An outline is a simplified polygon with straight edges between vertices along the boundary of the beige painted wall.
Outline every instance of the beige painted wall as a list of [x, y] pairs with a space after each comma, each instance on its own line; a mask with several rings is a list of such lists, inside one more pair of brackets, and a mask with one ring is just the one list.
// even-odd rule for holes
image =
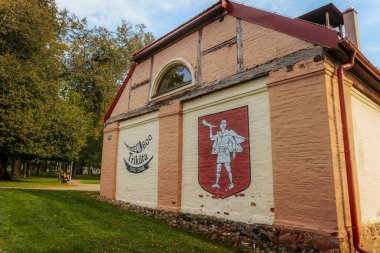
[[[250, 223], [257, 223], [272, 224], [274, 215], [273, 210], [274, 205], [273, 200], [273, 187], [272, 164], [270, 120], [269, 109], [269, 96], [266, 86], [267, 82], [267, 78], [260, 78], [222, 91], [211, 94], [184, 104], [183, 132], [183, 155], [182, 204], [182, 211], [192, 213], [210, 215], [228, 219]], [[198, 137], [197, 133], [198, 125], [198, 117], [244, 106], [248, 105], [249, 119], [251, 170], [251, 184], [244, 192], [244, 197], [231, 196], [224, 199], [213, 199], [211, 194], [202, 189], [198, 182]]]
[[355, 150], [359, 187], [360, 203], [361, 207], [362, 221], [364, 224], [378, 222], [380, 221], [380, 106], [369, 100], [365, 95], [354, 89], [352, 93], [351, 100], [352, 113], [354, 136]]
[[[142, 116], [125, 121], [120, 124], [119, 145], [117, 167], [116, 194], [116, 199], [152, 208], [156, 208], [157, 204], [157, 193], [158, 171], [158, 151], [159, 135], [158, 112], [154, 112]], [[150, 135], [152, 135], [152, 140], [147, 147], [145, 152], [149, 157], [153, 155], [154, 157], [150, 164], [150, 168], [143, 172], [135, 175], [127, 170], [123, 158], [128, 159], [129, 152], [124, 142], [131, 146], [135, 145], [137, 142], [145, 140]]]

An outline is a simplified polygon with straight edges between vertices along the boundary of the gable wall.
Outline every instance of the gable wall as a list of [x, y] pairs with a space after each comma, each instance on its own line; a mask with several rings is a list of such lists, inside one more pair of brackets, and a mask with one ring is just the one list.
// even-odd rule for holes
[[116, 116], [120, 114], [126, 113], [129, 111], [128, 108], [130, 98], [129, 93], [130, 95], [130, 88], [132, 80], [130, 79], [118, 101], [113, 110], [110, 117], [112, 117]]
[[194, 32], [181, 40], [170, 46], [164, 50], [154, 55], [153, 67], [152, 74], [153, 82], [156, 77], [163, 67], [168, 63], [175, 58], [183, 58], [189, 62], [195, 71], [197, 64], [197, 58], [198, 36], [198, 32]]
[[313, 44], [299, 39], [286, 34], [275, 31], [265, 27], [250, 23], [251, 22], [242, 21], [243, 37], [243, 48], [244, 66], [246, 69], [250, 69], [262, 64], [269, 62], [274, 59], [280, 58], [292, 53], [314, 46]]
[[[150, 91], [158, 74], [165, 65], [176, 58], [184, 59], [190, 64], [194, 71], [197, 86], [207, 85], [212, 85], [225, 78], [233, 75], [239, 73], [238, 54], [242, 54], [241, 62], [242, 66], [241, 71], [253, 68], [289, 54], [314, 46], [313, 44], [273, 30], [238, 19], [230, 15], [225, 15], [222, 19], [218, 19], [162, 50], [158, 52], [150, 58], [148, 58], [138, 64], [132, 76], [132, 81], [129, 83], [118, 102], [111, 116], [112, 117], [122, 113], [141, 109], [149, 104]], [[239, 26], [241, 29], [241, 36], [238, 36]], [[196, 86], [189, 88], [193, 90]]]

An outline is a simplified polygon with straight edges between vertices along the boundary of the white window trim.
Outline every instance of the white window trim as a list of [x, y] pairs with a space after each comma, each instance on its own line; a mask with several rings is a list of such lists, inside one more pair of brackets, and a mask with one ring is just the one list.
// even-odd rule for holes
[[[177, 57], [172, 59], [164, 65], [165, 66], [161, 69], [153, 80], [152, 86], [150, 90], [149, 102], [150, 101], [158, 100], [171, 95], [178, 92], [189, 88], [190, 87], [195, 86], [195, 77], [193, 68], [190, 62], [188, 61], [184, 58], [180, 57]], [[158, 96], [155, 96], [159, 83], [159, 82], [168, 69], [175, 65], [179, 65], [178, 64], [184, 65], [190, 72], [192, 81], [188, 84]]]

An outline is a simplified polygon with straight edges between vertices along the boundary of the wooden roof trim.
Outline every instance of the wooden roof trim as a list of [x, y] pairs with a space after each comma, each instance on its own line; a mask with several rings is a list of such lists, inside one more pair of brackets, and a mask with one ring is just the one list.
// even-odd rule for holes
[[327, 27], [307, 22], [302, 20], [290, 18], [273, 13], [254, 8], [234, 2], [229, 2], [227, 8], [228, 13], [233, 16], [240, 18], [246, 21], [272, 29], [306, 41], [328, 48], [337, 48], [338, 46], [339, 37], [337, 31], [327, 28]]

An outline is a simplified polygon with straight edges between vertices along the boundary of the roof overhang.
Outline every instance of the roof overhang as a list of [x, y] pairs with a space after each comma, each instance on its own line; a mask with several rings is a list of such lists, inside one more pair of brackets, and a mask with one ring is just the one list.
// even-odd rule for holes
[[290, 35], [309, 42], [328, 48], [336, 48], [338, 45], [338, 34], [335, 30], [319, 25], [307, 22], [302, 20], [290, 18], [273, 13], [261, 10], [233, 2], [229, 2], [227, 9], [229, 14], [247, 21], [253, 23]]
[[249, 22], [269, 28], [298, 38], [327, 48], [336, 48], [338, 45], [338, 33], [334, 30], [321, 25], [311, 23], [303, 20], [290, 18], [266, 11], [261, 10], [241, 4], [229, 1], [225, 10], [220, 2], [213, 5], [187, 22], [178, 27], [169, 33], [156, 40], [156, 41], [137, 52], [133, 56], [134, 61], [139, 62], [174, 43], [187, 35], [212, 22], [219, 17], [226, 11], [231, 15], [235, 17], [240, 18]]

